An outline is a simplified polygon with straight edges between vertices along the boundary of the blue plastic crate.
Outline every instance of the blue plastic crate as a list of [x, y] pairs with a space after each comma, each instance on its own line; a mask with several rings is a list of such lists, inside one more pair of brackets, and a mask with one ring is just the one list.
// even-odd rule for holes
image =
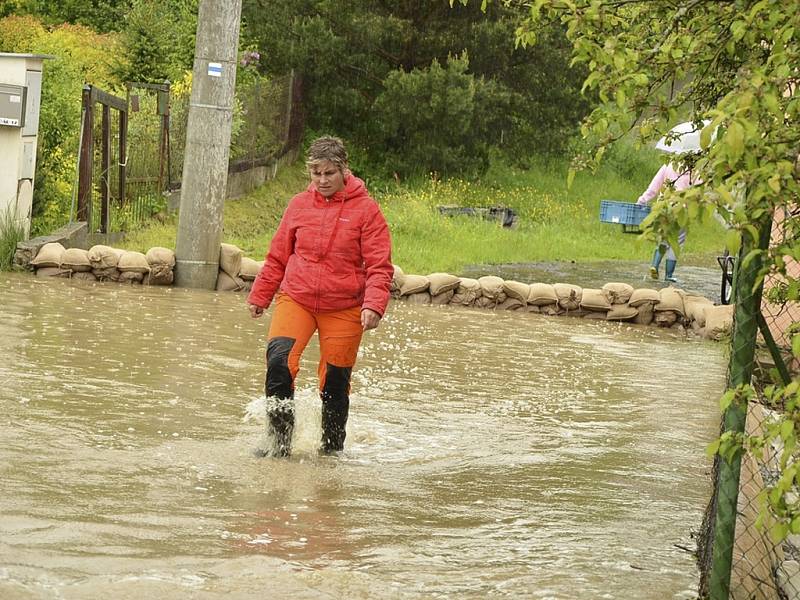
[[623, 230], [627, 232], [632, 227], [631, 231], [638, 230], [638, 226], [650, 212], [650, 206], [646, 205], [638, 205], [634, 203], [609, 200], [601, 200], [600, 211], [600, 222], [619, 224], [623, 225]]

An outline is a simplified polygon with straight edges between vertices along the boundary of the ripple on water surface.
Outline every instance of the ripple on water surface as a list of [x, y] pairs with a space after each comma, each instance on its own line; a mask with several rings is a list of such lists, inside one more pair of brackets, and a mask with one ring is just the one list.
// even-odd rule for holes
[[250, 320], [241, 295], [174, 289], [81, 284], [5, 274], [0, 289], [4, 315], [0, 328], [0, 401], [5, 415], [0, 456], [4, 492], [0, 499], [0, 597], [85, 598], [117, 597], [200, 598], [248, 598], [265, 589], [274, 597], [423, 598], [437, 597], [618, 598], [692, 598], [697, 576], [692, 557], [676, 546], [691, 546], [709, 493], [709, 461], [703, 453], [719, 422], [715, 401], [725, 383], [723, 348], [661, 331], [563, 318], [393, 304], [380, 329], [366, 335], [354, 377], [346, 452], [339, 458], [318, 457], [319, 403], [315, 389], [317, 345], [309, 346], [298, 381], [295, 454], [290, 460], [256, 459], [252, 451], [264, 442], [263, 378], [266, 320]]

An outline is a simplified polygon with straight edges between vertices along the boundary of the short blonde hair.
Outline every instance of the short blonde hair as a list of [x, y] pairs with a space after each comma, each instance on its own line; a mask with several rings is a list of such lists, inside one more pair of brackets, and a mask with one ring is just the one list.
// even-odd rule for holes
[[329, 161], [335, 165], [343, 173], [348, 167], [348, 156], [343, 142], [340, 138], [331, 136], [323, 136], [314, 140], [309, 147], [307, 152], [306, 165], [309, 171], [315, 166], [325, 161]]

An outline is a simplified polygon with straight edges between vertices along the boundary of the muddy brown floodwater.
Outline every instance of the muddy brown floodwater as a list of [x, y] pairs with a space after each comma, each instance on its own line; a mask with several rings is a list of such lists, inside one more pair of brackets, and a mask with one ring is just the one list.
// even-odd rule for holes
[[355, 376], [346, 450], [342, 458], [318, 457], [319, 407], [314, 388], [316, 345], [309, 347], [298, 382], [298, 428], [291, 460], [255, 458], [252, 451], [262, 442], [264, 426], [262, 386], [266, 319], [251, 321], [239, 294], [47, 280], [0, 273], [0, 441], [0, 599], [35, 599], [466, 598], [603, 599], [693, 598], [698, 576], [690, 549], [710, 492], [710, 460], [703, 451], [718, 429], [717, 399], [724, 386], [724, 346], [684, 338], [672, 332], [597, 321], [394, 303], [380, 329], [367, 334]]

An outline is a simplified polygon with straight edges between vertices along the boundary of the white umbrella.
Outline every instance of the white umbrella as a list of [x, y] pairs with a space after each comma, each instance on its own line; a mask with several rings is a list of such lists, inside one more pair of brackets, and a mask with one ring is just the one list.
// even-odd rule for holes
[[656, 144], [656, 149], [669, 153], [676, 154], [680, 154], [688, 152], [697, 152], [701, 150], [700, 139], [700, 134], [703, 128], [709, 124], [711, 120], [704, 120], [701, 125], [697, 125], [692, 121], [681, 123], [672, 128], [667, 136], [661, 138]]

